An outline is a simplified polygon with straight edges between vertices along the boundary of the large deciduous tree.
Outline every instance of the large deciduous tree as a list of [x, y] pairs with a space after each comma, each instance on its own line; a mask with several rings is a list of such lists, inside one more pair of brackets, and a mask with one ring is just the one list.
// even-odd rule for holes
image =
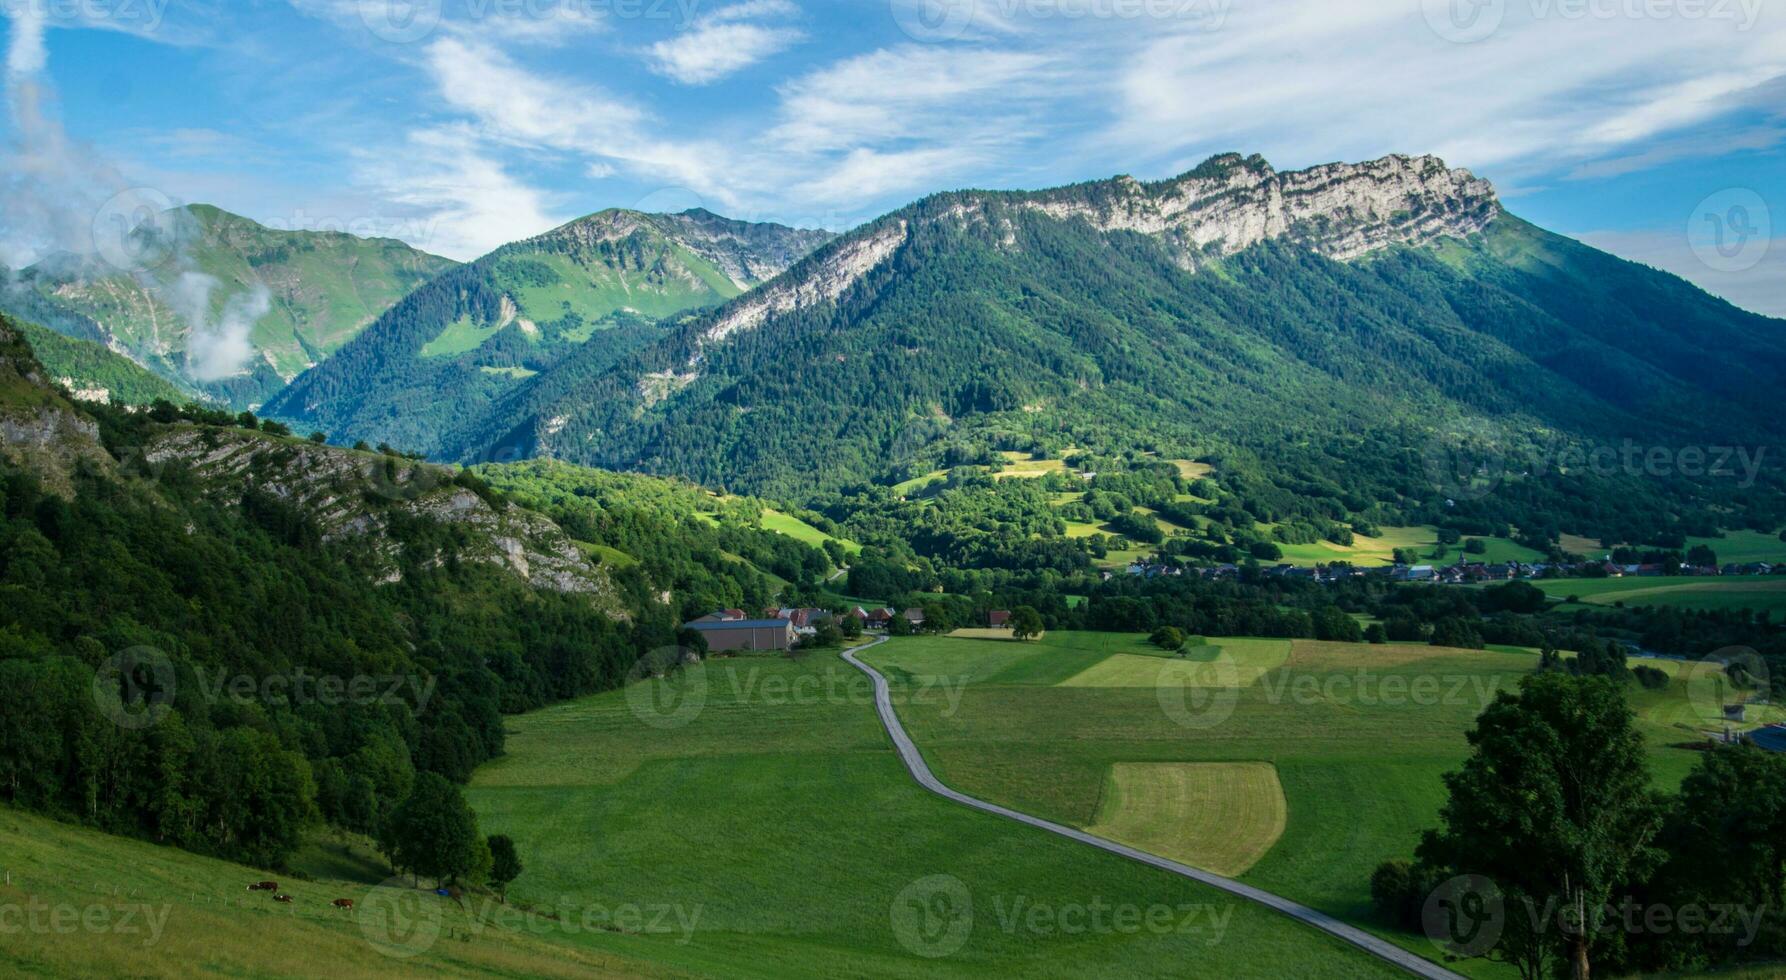
[[1491, 956], [1512, 962], [1527, 980], [1539, 978], [1553, 960], [1563, 962], [1575, 980], [1588, 980], [1596, 941], [1618, 942], [1615, 932], [1599, 936], [1600, 917], [1618, 888], [1648, 875], [1659, 862], [1661, 852], [1652, 845], [1662, 822], [1662, 803], [1651, 787], [1641, 734], [1635, 730], [1620, 686], [1611, 679], [1550, 673], [1524, 678], [1517, 693], [1503, 692], [1482, 714], [1467, 738], [1473, 751], [1461, 769], [1444, 777], [1450, 795], [1441, 812], [1442, 828], [1427, 833], [1417, 853], [1423, 862], [1456, 875], [1480, 875], [1492, 881], [1505, 900], [1505, 933]]

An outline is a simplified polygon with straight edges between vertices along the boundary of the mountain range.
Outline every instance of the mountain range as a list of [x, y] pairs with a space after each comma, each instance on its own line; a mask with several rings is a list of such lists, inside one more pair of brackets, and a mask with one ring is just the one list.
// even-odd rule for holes
[[[441, 323], [501, 324], [515, 291], [459, 289], [472, 270], [507, 269], [506, 249], [414, 295], [335, 358], [301, 378], [268, 408], [340, 439], [383, 439], [458, 462], [546, 456], [603, 467], [680, 475], [710, 485], [792, 497], [863, 481], [888, 480], [993, 449], [1133, 449], [1177, 457], [1277, 459], [1315, 435], [1482, 423], [1575, 442], [1631, 438], [1671, 444], [1739, 432], [1760, 438], [1781, 428], [1772, 406], [1786, 355], [1779, 322], [1742, 311], [1676, 278], [1541, 230], [1505, 211], [1488, 183], [1431, 157], [1402, 156], [1280, 173], [1261, 158], [1225, 154], [1173, 179], [1150, 183], [1123, 177], [1037, 192], [951, 192], [926, 198], [825, 243], [772, 279], [722, 304], [574, 347], [548, 363], [529, 363], [521, 325], [510, 347], [478, 350], [477, 371], [513, 370], [500, 384], [466, 385], [463, 368], [447, 386], [401, 359], [442, 344]], [[439, 310], [405, 331], [405, 312], [426, 301]]]

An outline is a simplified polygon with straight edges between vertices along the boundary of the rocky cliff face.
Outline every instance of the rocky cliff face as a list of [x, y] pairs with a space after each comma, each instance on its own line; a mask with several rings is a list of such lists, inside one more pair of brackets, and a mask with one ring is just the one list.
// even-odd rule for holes
[[[1393, 245], [1423, 245], [1444, 237], [1466, 237], [1481, 231], [1502, 212], [1491, 184], [1432, 156], [1391, 156], [1360, 164], [1336, 163], [1288, 173], [1277, 172], [1262, 158], [1227, 153], [1173, 179], [1148, 184], [1126, 177], [1039, 192], [958, 194], [943, 219], [988, 227], [1008, 245], [1016, 238], [1005, 210], [1014, 206], [1064, 221], [1083, 220], [1102, 232], [1133, 232], [1153, 236], [1173, 245], [1183, 267], [1193, 270], [1263, 242], [1287, 239], [1344, 262]], [[898, 250], [911, 232], [904, 212], [899, 212], [822, 249], [798, 268], [726, 304], [702, 326], [687, 359], [689, 369], [698, 365], [703, 348], [780, 315], [835, 299]], [[650, 406], [695, 380], [692, 372], [658, 372], [641, 378], [636, 392]]]
[[0, 459], [34, 472], [48, 491], [69, 497], [73, 494], [72, 476], [78, 466], [110, 467], [112, 460], [99, 444], [97, 426], [57, 389], [41, 367], [21, 333], [0, 316]]
[[1360, 164], [1332, 164], [1280, 174], [1261, 158], [1218, 157], [1178, 178], [1148, 185], [1123, 176], [1105, 184], [1045, 193], [1026, 203], [1057, 218], [1081, 218], [1103, 231], [1124, 230], [1153, 235], [1184, 246], [1188, 266], [1203, 257], [1229, 255], [1268, 240], [1291, 239], [1341, 262], [1396, 244], [1425, 244], [1442, 237], [1465, 237], [1480, 231], [1501, 212], [1491, 184], [1462, 169], [1451, 169], [1435, 156], [1392, 156]]
[[174, 425], [160, 432], [142, 454], [150, 469], [176, 461], [235, 493], [252, 486], [298, 507], [319, 525], [325, 540], [362, 542], [382, 565], [384, 582], [398, 578], [397, 544], [384, 533], [396, 515], [423, 517], [469, 530], [468, 543], [457, 558], [506, 569], [537, 588], [586, 595], [616, 618], [626, 618], [609, 576], [547, 517], [517, 506], [494, 507], [476, 492], [454, 483], [452, 470], [428, 464], [273, 437], [264, 433]]

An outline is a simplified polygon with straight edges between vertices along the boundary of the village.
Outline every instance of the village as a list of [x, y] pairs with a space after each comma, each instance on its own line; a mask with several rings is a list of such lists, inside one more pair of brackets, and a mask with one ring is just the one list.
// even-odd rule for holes
[[[856, 632], [894, 633], [922, 631], [927, 622], [923, 610], [915, 607], [900, 611], [885, 607], [867, 608], [856, 605], [840, 615], [826, 609], [811, 607], [772, 607], [762, 610], [760, 618], [750, 618], [744, 609], [718, 610], [685, 624], [685, 628], [700, 633], [712, 653], [765, 650], [791, 650], [804, 640], [810, 640], [819, 635], [821, 626], [830, 622], [841, 626], [843, 621], [853, 622]], [[1012, 613], [1006, 609], [987, 612], [985, 626], [991, 629], [1010, 629]]]
[[[1257, 571], [1260, 578], [1328, 583], [1351, 579], [1378, 578], [1400, 583], [1469, 585], [1519, 580], [1581, 578], [1754, 576], [1786, 573], [1786, 566], [1765, 562], [1732, 563], [1696, 566], [1683, 562], [1672, 568], [1664, 563], [1620, 564], [1605, 560], [1574, 563], [1549, 563], [1460, 561], [1450, 565], [1399, 564], [1369, 567], [1340, 562], [1307, 566], [1280, 564]], [[1191, 576], [1211, 580], [1240, 579], [1248, 567], [1228, 562], [1211, 566], [1187, 566], [1155, 561], [1132, 562], [1120, 574], [1145, 578]], [[1120, 573], [1106, 570], [1101, 577], [1107, 582]]]

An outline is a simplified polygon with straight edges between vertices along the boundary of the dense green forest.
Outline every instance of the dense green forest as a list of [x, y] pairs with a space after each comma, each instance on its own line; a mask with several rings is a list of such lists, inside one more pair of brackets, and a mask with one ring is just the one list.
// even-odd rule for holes
[[[309, 445], [272, 421], [162, 403], [146, 413], [92, 405], [81, 410], [96, 425], [98, 444], [62, 446], [74, 475], [68, 488], [47, 488], [30, 459], [0, 464], [0, 799], [89, 824], [267, 867], [279, 867], [315, 821], [374, 835], [423, 773], [460, 781], [503, 748], [502, 715], [621, 684], [641, 651], [672, 644], [685, 609], [661, 602], [660, 590], [691, 588], [694, 602], [766, 600], [774, 594], [753, 562], [809, 580], [831, 566], [827, 553], [768, 532], [680, 522], [674, 507], [654, 508], [646, 483], [608, 485], [639, 505], [606, 524], [590, 515], [571, 532], [636, 550], [599, 557], [621, 595], [622, 615], [587, 595], [535, 587], [506, 569], [470, 560], [478, 525], [444, 523], [403, 507], [401, 498], [366, 490], [347, 502], [383, 527], [381, 548], [324, 535], [316, 513], [272, 492], [144, 452], [168, 426], [190, 427], [222, 446], [245, 426], [301, 452]], [[51, 389], [20, 336], [0, 320], [0, 409], [19, 417], [76, 410]], [[445, 487], [471, 489], [492, 508], [523, 507], [467, 472]], [[693, 569], [691, 561], [723, 551], [742, 557]]]

